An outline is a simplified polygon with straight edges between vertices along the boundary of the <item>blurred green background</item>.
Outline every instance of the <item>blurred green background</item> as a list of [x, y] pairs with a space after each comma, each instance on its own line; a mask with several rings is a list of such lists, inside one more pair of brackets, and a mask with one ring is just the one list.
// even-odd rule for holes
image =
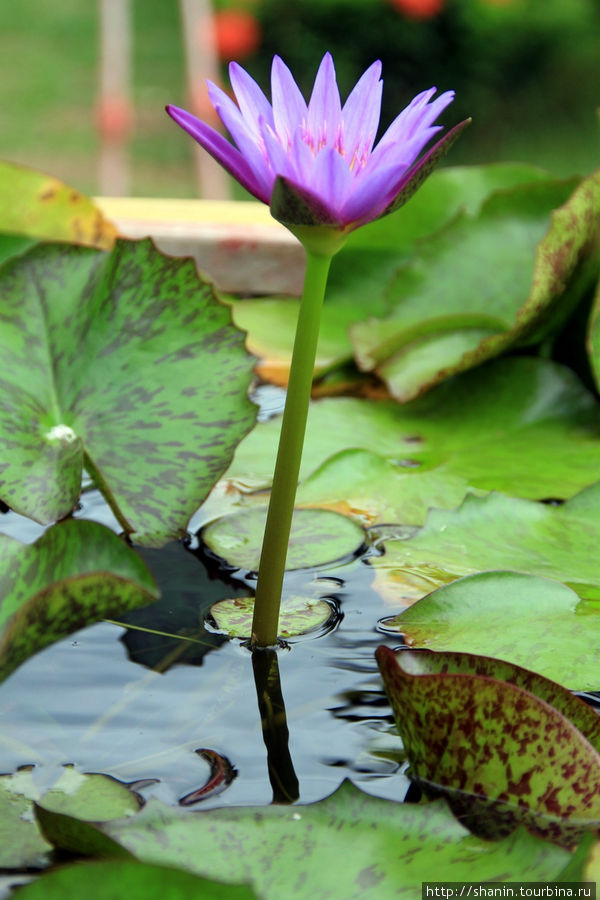
[[[289, 64], [305, 93], [310, 89], [319, 60], [327, 48], [333, 53], [343, 98], [365, 67], [376, 58], [383, 60], [384, 96], [382, 126], [386, 126], [416, 92], [435, 84], [441, 90], [454, 88], [458, 97], [443, 119], [448, 125], [470, 115], [474, 123], [451, 152], [449, 163], [462, 163], [517, 159], [539, 164], [560, 174], [585, 173], [600, 165], [600, 131], [597, 108], [600, 104], [600, 0], [221, 0], [213, 5], [225, 17], [221, 40], [222, 57], [230, 55], [238, 39], [244, 49], [244, 26], [227, 17], [234, 10], [255, 21], [261, 33], [258, 48], [239, 60], [267, 88], [271, 56], [278, 52]], [[89, 194], [98, 191], [98, 5], [92, 0], [62, 0], [56, 4], [43, 0], [4, 0], [0, 7], [0, 157], [48, 170]], [[132, 0], [134, 31], [133, 57], [135, 124], [130, 143], [133, 195], [187, 197], [197, 193], [190, 140], [163, 113], [166, 102], [186, 106], [184, 56], [178, 0]]]

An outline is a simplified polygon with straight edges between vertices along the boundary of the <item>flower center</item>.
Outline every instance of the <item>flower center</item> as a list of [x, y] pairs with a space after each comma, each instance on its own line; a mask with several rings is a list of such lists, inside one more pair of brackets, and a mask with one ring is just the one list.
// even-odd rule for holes
[[[355, 146], [352, 154], [348, 162], [349, 155], [344, 144], [344, 123], [341, 122], [331, 143], [333, 147], [348, 163], [350, 171], [355, 174], [361, 171], [367, 163], [370, 153], [368, 148], [372, 145], [372, 141], [365, 138]], [[327, 121], [324, 121], [316, 133], [308, 127], [306, 120], [302, 120], [301, 133], [302, 140], [311, 150], [314, 156], [328, 144], [328, 134]]]

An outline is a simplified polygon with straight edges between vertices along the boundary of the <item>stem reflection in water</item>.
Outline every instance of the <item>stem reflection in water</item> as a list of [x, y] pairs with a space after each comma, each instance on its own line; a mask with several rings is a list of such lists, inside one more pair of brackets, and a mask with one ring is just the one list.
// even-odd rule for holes
[[263, 736], [267, 752], [268, 773], [273, 792], [273, 803], [287, 804], [295, 802], [299, 797], [299, 783], [294, 768], [289, 749], [289, 735], [280, 679], [277, 652], [272, 649], [260, 649], [252, 652], [252, 662]]

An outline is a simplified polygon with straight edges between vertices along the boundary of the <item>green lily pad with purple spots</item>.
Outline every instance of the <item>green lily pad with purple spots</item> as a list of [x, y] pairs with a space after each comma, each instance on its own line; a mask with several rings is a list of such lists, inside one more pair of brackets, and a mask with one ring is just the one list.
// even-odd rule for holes
[[386, 383], [393, 397], [404, 403], [450, 377], [515, 347], [538, 343], [560, 327], [598, 276], [593, 247], [600, 211], [600, 172], [578, 183], [572, 179], [539, 181], [492, 194], [475, 217], [465, 213], [421, 244], [418, 258], [400, 270], [387, 291], [392, 311], [382, 318], [372, 318], [351, 327], [350, 334], [357, 361], [363, 371], [375, 371]]
[[552, 880], [565, 865], [570, 854], [522, 831], [498, 842], [483, 841], [470, 835], [441, 801], [421, 805], [397, 803], [369, 796], [346, 781], [334, 794], [319, 802], [305, 805], [227, 808], [192, 813], [171, 808], [152, 798], [137, 815], [108, 823], [98, 824], [45, 814], [44, 833], [54, 844], [82, 851], [103, 836], [105, 855], [131, 854], [148, 863], [173, 866], [212, 878], [249, 883], [262, 900], [313, 900], [361, 900], [369, 895], [381, 900], [420, 900], [422, 882], [432, 879], [432, 872], [442, 872], [447, 880], [503, 881], [509, 871], [514, 880]]
[[570, 847], [586, 831], [600, 828], [600, 717], [559, 685], [503, 661], [460, 653], [435, 653], [427, 650], [395, 652], [382, 646], [375, 653], [414, 777], [434, 793], [444, 793], [456, 814], [478, 832], [489, 838], [509, 833], [520, 823], [534, 833]]
[[35, 239], [28, 238], [20, 235], [4, 234], [0, 233], [0, 263], [13, 256], [26, 251], [36, 243]]
[[0, 535], [0, 680], [6, 677], [25, 660], [44, 647], [91, 623], [152, 602], [157, 599], [158, 593], [153, 579], [145, 564], [121, 539], [105, 526], [84, 520], [68, 520], [47, 530], [34, 544], [24, 544], [5, 535]]
[[63, 900], [67, 897], [84, 897], [88, 900], [114, 900], [120, 896], [129, 900], [217, 900], [257, 900], [255, 893], [247, 886], [226, 884], [197, 876], [174, 868], [145, 864], [135, 860], [80, 862], [62, 867], [42, 876], [19, 891], [23, 900]]
[[230, 311], [217, 301], [211, 285], [200, 279], [191, 260], [166, 258], [147, 240], [138, 242], [118, 241], [112, 253], [64, 245], [40, 245], [3, 265], [0, 277], [0, 351], [4, 362], [0, 385], [0, 497], [14, 510], [45, 524], [65, 517], [76, 505], [84, 465], [102, 492], [125, 531], [143, 545], [158, 546], [183, 533], [190, 518], [231, 460], [234, 448], [255, 422], [255, 410], [247, 396], [253, 362], [244, 349], [243, 335], [231, 324]]

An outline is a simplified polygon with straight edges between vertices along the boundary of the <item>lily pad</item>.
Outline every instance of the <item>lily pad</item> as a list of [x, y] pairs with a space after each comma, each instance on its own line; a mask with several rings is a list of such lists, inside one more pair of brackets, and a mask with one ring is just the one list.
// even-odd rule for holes
[[[450, 167], [434, 172], [410, 200], [400, 215], [387, 216], [349, 234], [347, 246], [333, 258], [322, 317], [314, 375], [319, 377], [353, 359], [353, 349], [348, 334], [349, 326], [364, 319], [366, 296], [370, 315], [383, 316], [394, 306], [386, 296], [386, 290], [404, 258], [411, 254], [418, 239], [436, 230], [463, 210], [472, 215], [477, 213], [486, 197], [495, 190], [507, 189], [519, 184], [537, 181], [547, 176], [542, 170], [531, 166], [510, 163], [480, 166]], [[283, 385], [287, 382], [299, 305], [299, 300], [289, 297], [234, 300], [229, 298], [235, 323], [248, 333], [247, 348], [258, 358], [257, 373], [266, 380]]]
[[[402, 407], [391, 401], [372, 402], [353, 398], [330, 398], [315, 402], [310, 407], [302, 467], [301, 502], [332, 504], [356, 497], [358, 508], [372, 510], [371, 520], [421, 524], [429, 506], [455, 505], [462, 484], [482, 491], [498, 490], [528, 498], [568, 497], [597, 479], [600, 454], [600, 426], [596, 401], [568, 369], [545, 360], [525, 357], [496, 360], [441, 385], [424, 397]], [[280, 417], [259, 424], [237, 449], [226, 483], [246, 491], [270, 486], [280, 430]], [[367, 451], [380, 459], [361, 457], [356, 477], [357, 495], [352, 495], [347, 460], [340, 456], [335, 463], [330, 458], [352, 450]], [[369, 497], [365, 492], [365, 473], [377, 469]], [[387, 481], [384, 470], [393, 471], [380, 460], [392, 466], [398, 476]], [[400, 474], [406, 483], [406, 504], [402, 496]], [[314, 490], [305, 479], [314, 476]], [[329, 460], [327, 473], [323, 465]]]
[[600, 883], [600, 843], [592, 833], [586, 833], [566, 866], [555, 880], [559, 882], [571, 882], [580, 883], [591, 882], [590, 886]]
[[[279, 385], [287, 385], [290, 364], [300, 304], [298, 299], [290, 297], [272, 298], [245, 299], [230, 301], [234, 323], [248, 333], [247, 348], [259, 360], [256, 366], [256, 372], [263, 379]], [[323, 309], [315, 366], [315, 378], [352, 359], [352, 351], [347, 334], [348, 325], [357, 319], [352, 307], [345, 307], [335, 304], [327, 304]]]
[[512, 877], [527, 880], [551, 880], [569, 858], [566, 852], [522, 832], [496, 844], [472, 838], [441, 801], [425, 805], [400, 804], [371, 797], [347, 783], [322, 802], [303, 806], [274, 805], [260, 808], [226, 808], [188, 815], [152, 799], [135, 817], [96, 826], [73, 819], [57, 823], [52, 813], [44, 815], [44, 835], [61, 847], [64, 842], [83, 851], [93, 839], [89, 833], [101, 833], [106, 841], [106, 853], [127, 852], [149, 863], [177, 866], [218, 880], [248, 882], [263, 900], [285, 897], [295, 900], [317, 897], [321, 900], [364, 898], [371, 891], [380, 900], [421, 897], [421, 882], [430, 879], [432, 871], [442, 871], [448, 880], [503, 881], [508, 870]]
[[246, 886], [227, 885], [171, 868], [146, 864], [130, 860], [78, 863], [58, 869], [39, 878], [19, 891], [24, 900], [62, 900], [66, 897], [84, 897], [88, 900], [113, 900], [117, 897], [126, 897], [130, 900], [217, 900], [256, 900], [256, 895]]
[[[571, 845], [587, 829], [600, 828], [600, 755], [597, 748], [600, 736], [596, 713], [578, 709], [585, 704], [554, 683], [543, 684], [541, 677], [486, 657], [424, 651], [393, 652], [387, 647], [378, 648], [376, 655], [396, 720], [415, 778], [446, 794], [454, 811], [489, 838], [508, 833], [521, 822], [534, 833]], [[595, 745], [564, 715], [573, 707], [578, 723], [590, 721]], [[556, 695], [556, 707], [549, 702]]]
[[346, 254], [351, 253], [358, 247], [385, 247], [398, 253], [406, 253], [413, 246], [415, 241], [436, 231], [463, 210], [473, 216], [477, 214], [486, 198], [495, 191], [509, 189], [518, 185], [547, 179], [548, 173], [538, 167], [521, 163], [494, 163], [481, 165], [461, 166], [447, 166], [432, 173], [398, 215], [384, 217], [358, 229], [349, 236], [346, 248], [333, 261], [332, 268], [336, 267]]
[[15, 163], [0, 161], [0, 232], [16, 234], [43, 240], [60, 240], [105, 249], [111, 249], [117, 235], [116, 228], [102, 216], [100, 211], [89, 198], [50, 175]]
[[400, 614], [383, 622], [384, 630], [403, 633], [407, 645], [438, 650], [459, 651], [501, 658], [520, 666], [525, 666], [571, 689], [592, 690], [600, 688], [600, 607], [582, 604], [574, 591], [555, 581], [509, 571], [503, 572], [486, 572], [462, 578], [431, 593]]
[[48, 856], [52, 849], [51, 845], [43, 838], [33, 817], [32, 802], [38, 795], [30, 771], [23, 770], [11, 775], [0, 776], [0, 865], [2, 869], [42, 868], [49, 864]]
[[296, 499], [297, 506], [316, 506], [328, 508], [361, 521], [364, 525], [395, 521], [421, 523], [432, 501], [440, 508], [453, 508], [459, 504], [470, 488], [467, 478], [447, 472], [443, 466], [421, 472], [419, 462], [409, 457], [392, 461], [368, 450], [350, 449], [332, 455], [308, 477], [299, 488]]
[[36, 243], [34, 239], [18, 235], [9, 235], [0, 233], [0, 264], [10, 257], [26, 251]]
[[[600, 481], [579, 493], [560, 507], [494, 494], [484, 497], [468, 496], [458, 509], [449, 511], [431, 510], [425, 525], [410, 539], [385, 541], [385, 554], [371, 561], [383, 581], [393, 581], [397, 574], [430, 572], [434, 582], [445, 583], [461, 576], [492, 569], [510, 569], [554, 579], [567, 585], [588, 603], [578, 606], [578, 616], [596, 609], [600, 600], [600, 575], [596, 561], [597, 549], [600, 538], [600, 517], [598, 513]], [[594, 618], [589, 620], [589, 627], [593, 627]]]
[[170, 259], [157, 251], [150, 240], [138, 242], [118, 241], [111, 253], [64, 245], [40, 245], [3, 266], [0, 283], [3, 323], [0, 345], [4, 363], [0, 402], [1, 453], [0, 496], [11, 508], [44, 524], [65, 517], [77, 503], [83, 465], [106, 497], [125, 532], [135, 534], [137, 542], [155, 547], [183, 533], [190, 517], [229, 463], [235, 446], [254, 423], [255, 411], [247, 396], [253, 362], [243, 348], [243, 336], [231, 324], [229, 311], [216, 300], [211, 285], [200, 280], [192, 261]]
[[46, 531], [34, 544], [26, 545], [5, 535], [0, 535], [0, 679], [5, 678], [26, 659], [44, 647], [88, 624], [135, 607], [151, 603], [158, 595], [154, 580], [142, 560], [109, 529], [99, 524], [83, 520], [69, 520]]
[[[296, 509], [293, 516], [286, 565], [286, 569], [295, 569], [326, 564], [357, 553], [364, 543], [364, 533], [360, 525], [345, 516], [325, 510]], [[266, 507], [256, 507], [219, 519], [205, 527], [200, 534], [204, 543], [215, 555], [226, 561], [228, 565], [254, 571], [258, 569], [267, 512]]]
[[490, 196], [475, 219], [465, 213], [421, 245], [419, 259], [401, 269], [388, 294], [395, 308], [381, 319], [372, 318], [351, 328], [350, 333], [359, 367], [367, 371], [375, 370], [385, 381], [393, 397], [405, 403], [448, 377], [472, 367], [512, 347], [535, 343], [563, 322], [596, 278], [597, 264], [593, 259], [585, 263], [600, 223], [600, 173], [596, 173], [576, 187], [576, 181], [549, 181], [523, 185]]
[[[49, 854], [53, 847], [42, 837], [33, 813], [33, 803], [40, 799], [41, 792], [36, 783], [33, 769], [27, 768], [10, 775], [0, 775], [0, 866], [4, 869], [43, 868], [49, 864]], [[66, 766], [57, 782], [44, 795], [44, 803], [56, 813], [66, 813], [97, 821], [111, 819], [134, 814], [140, 807], [140, 798], [123, 784], [108, 776], [97, 774], [82, 774], [71, 766]]]
[[[336, 619], [336, 612], [327, 601], [296, 595], [284, 597], [281, 605], [279, 617], [278, 634], [281, 638], [287, 639], [325, 628], [329, 622]], [[254, 597], [242, 597], [220, 601], [211, 607], [210, 613], [218, 629], [233, 638], [247, 639], [251, 637], [254, 608]]]

